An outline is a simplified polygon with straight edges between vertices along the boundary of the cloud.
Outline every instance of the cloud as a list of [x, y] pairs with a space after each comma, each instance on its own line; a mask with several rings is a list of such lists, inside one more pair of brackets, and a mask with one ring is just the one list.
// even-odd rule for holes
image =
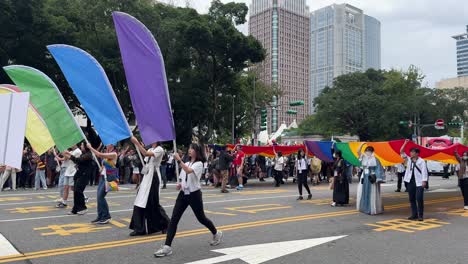
[[[426, 84], [432, 88], [438, 79], [456, 77], [456, 57], [455, 40], [451, 36], [463, 33], [468, 23], [467, 17], [468, 13], [468, 2], [457, 0], [353, 0], [346, 1], [320, 0], [306, 0], [311, 11], [336, 3], [348, 3], [361, 9], [367, 14], [376, 18], [381, 21], [382, 53], [382, 67], [386, 69], [394, 68], [399, 69], [406, 69], [412, 64], [418, 67], [426, 76]], [[190, 5], [202, 13], [207, 13], [211, 1], [199, 0], [191, 0]], [[247, 25], [241, 25], [238, 30], [247, 33]], [[235, 2], [250, 4], [252, 0], [235, 0]], [[221, 2], [232, 2], [227, 0]]]

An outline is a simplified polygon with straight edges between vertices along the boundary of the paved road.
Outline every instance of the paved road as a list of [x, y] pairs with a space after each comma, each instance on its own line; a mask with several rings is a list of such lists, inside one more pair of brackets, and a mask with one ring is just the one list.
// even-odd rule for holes
[[[273, 188], [272, 184], [253, 181], [241, 192], [234, 191], [226, 195], [210, 187], [204, 188], [203, 194], [208, 215], [225, 234], [224, 243], [214, 248], [207, 245], [211, 235], [196, 220], [192, 212], [188, 209], [180, 224], [178, 234], [173, 245], [174, 255], [163, 259], [155, 259], [152, 252], [163, 243], [165, 236], [159, 235], [129, 238], [128, 224], [135, 192], [127, 185], [128, 189], [108, 195], [113, 221], [109, 226], [96, 226], [88, 223], [95, 218], [95, 199], [91, 199], [89, 213], [84, 216], [66, 216], [66, 210], [54, 208], [55, 190], [36, 192], [30, 191], [4, 192], [0, 194], [0, 232], [16, 249], [20, 254], [0, 257], [0, 263], [187, 263], [195, 261], [199, 264], [216, 262], [199, 261], [227, 255], [220, 252], [210, 251], [234, 247], [249, 246], [236, 251], [240, 258], [243, 251], [259, 257], [282, 255], [266, 263], [445, 263], [467, 263], [468, 230], [467, 223], [468, 211], [463, 211], [461, 197], [455, 177], [445, 182], [438, 177], [431, 177], [431, 191], [426, 194], [426, 221], [422, 223], [405, 221], [409, 211], [406, 193], [394, 193], [396, 182], [389, 182], [383, 186], [385, 214], [377, 216], [368, 216], [355, 211], [354, 198], [350, 207], [330, 208], [331, 191], [324, 185], [312, 188], [314, 198], [310, 201], [296, 201], [297, 189], [295, 184], [290, 183], [280, 188]], [[294, 250], [294, 242], [277, 245], [273, 244], [258, 250], [255, 245], [269, 243], [311, 239], [334, 236], [346, 236], [338, 239], [289, 254], [287, 250]], [[177, 193], [173, 185], [163, 191], [161, 195], [163, 205], [170, 215]], [[86, 194], [95, 198], [95, 188], [89, 187]], [[221, 263], [247, 263], [238, 258]], [[354, 197], [356, 185], [350, 186]], [[251, 259], [249, 263], [261, 263]], [[0, 242], [0, 254], [3, 249]]]

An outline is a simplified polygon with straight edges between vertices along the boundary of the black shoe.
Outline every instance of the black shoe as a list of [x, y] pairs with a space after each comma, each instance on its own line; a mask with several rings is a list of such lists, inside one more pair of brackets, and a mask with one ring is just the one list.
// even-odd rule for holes
[[227, 190], [221, 190], [221, 193], [229, 193], [229, 191]]
[[134, 231], [130, 233], [129, 236], [141, 236], [146, 235], [146, 233], [136, 232], [138, 231]]
[[415, 216], [411, 216], [407, 218], [409, 219], [407, 220], [416, 220], [419, 218]]
[[312, 198], [312, 194], [309, 194], [307, 200], [311, 200]]
[[262, 178], [260, 178], [261, 183], [262, 182], [264, 182], [266, 181]]
[[90, 222], [93, 224], [95, 224], [101, 220], [97, 218], [98, 219], [96, 219]]
[[402, 192], [400, 191], [402, 190], [399, 189], [395, 190], [395, 192]]
[[407, 188], [405, 191], [406, 192], [408, 192]]
[[162, 189], [167, 189], [166, 185], [163, 185]]
[[303, 200], [303, 198], [304, 197], [300, 196], [296, 199], [299, 200]]
[[423, 217], [419, 217], [418, 220], [418, 221], [422, 221], [420, 222], [424, 221], [424, 218]]

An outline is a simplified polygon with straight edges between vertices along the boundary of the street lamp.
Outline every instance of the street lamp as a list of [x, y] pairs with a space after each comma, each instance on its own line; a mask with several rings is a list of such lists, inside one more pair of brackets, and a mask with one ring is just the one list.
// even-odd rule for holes
[[[235, 101], [236, 95], [226, 95], [229, 96], [232, 98], [232, 125], [231, 129], [232, 139], [232, 144], [233, 144], [237, 143], [235, 141]], [[218, 97], [222, 97], [223, 95], [224, 94], [220, 93], [219, 92]]]

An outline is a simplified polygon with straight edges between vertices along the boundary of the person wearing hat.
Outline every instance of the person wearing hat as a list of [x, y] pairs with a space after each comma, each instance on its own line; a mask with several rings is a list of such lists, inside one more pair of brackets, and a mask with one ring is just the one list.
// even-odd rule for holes
[[[406, 182], [409, 195], [409, 199], [411, 206], [412, 213], [410, 217], [407, 218], [410, 220], [414, 220], [423, 221], [424, 217], [424, 189], [427, 185], [428, 177], [428, 173], [426, 163], [423, 159], [419, 157], [420, 149], [416, 147], [410, 149], [410, 156], [407, 160], [407, 168], [405, 173], [404, 182]], [[404, 150], [409, 140], [406, 140], [402, 147], [400, 152], [403, 157], [405, 155]]]

